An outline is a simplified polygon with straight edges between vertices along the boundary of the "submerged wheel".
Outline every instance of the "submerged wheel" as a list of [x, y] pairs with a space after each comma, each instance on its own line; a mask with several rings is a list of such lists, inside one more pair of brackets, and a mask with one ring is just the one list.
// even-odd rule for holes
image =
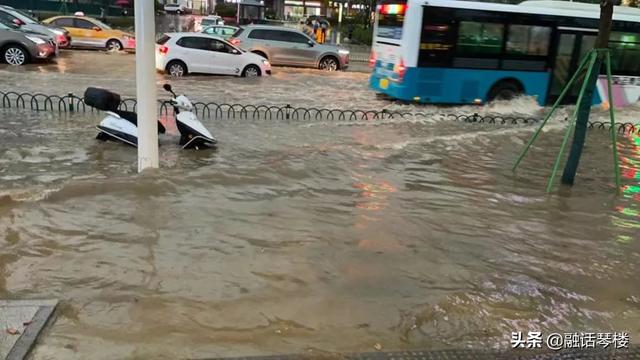
[[242, 77], [257, 77], [261, 76], [261, 72], [259, 68], [255, 65], [249, 65], [243, 70], [242, 75]]
[[339, 65], [338, 61], [335, 57], [331, 56], [327, 56], [323, 58], [322, 58], [319, 65], [319, 69], [329, 71], [335, 71], [339, 69]]
[[27, 62], [28, 58], [28, 54], [22, 47], [15, 45], [10, 45], [4, 49], [3, 55], [3, 59], [9, 64], [14, 66], [18, 66], [23, 65]]
[[107, 42], [106, 47], [108, 51], [121, 51], [123, 48], [123, 46], [121, 42], [115, 39], [112, 39]]
[[495, 84], [491, 89], [488, 94], [487, 98], [489, 102], [496, 100], [510, 100], [522, 94], [524, 91], [522, 87], [518, 82], [510, 80], [505, 81], [501, 81]]
[[180, 77], [184, 76], [188, 74], [188, 71], [186, 65], [181, 61], [173, 61], [168, 64], [166, 68], [166, 72], [170, 75], [176, 77]]

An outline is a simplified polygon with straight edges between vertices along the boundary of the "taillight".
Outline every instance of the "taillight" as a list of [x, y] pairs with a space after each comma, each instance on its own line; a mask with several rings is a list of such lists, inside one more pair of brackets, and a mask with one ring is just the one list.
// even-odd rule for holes
[[163, 45], [164, 46], [160, 46], [158, 50], [160, 54], [165, 55], [167, 54], [169, 49], [168, 47]]
[[373, 50], [370, 55], [369, 61], [369, 65], [370, 67], [374, 67], [376, 63], [376, 54]]
[[402, 81], [406, 71], [406, 67], [405, 66], [402, 57], [396, 67], [396, 72], [398, 75], [398, 81]]
[[56, 38], [57, 43], [60, 44], [66, 43], [66, 37], [63, 35], [57, 35]]
[[229, 41], [231, 44], [236, 46], [240, 44], [241, 41], [239, 39], [235, 38], [231, 38]]

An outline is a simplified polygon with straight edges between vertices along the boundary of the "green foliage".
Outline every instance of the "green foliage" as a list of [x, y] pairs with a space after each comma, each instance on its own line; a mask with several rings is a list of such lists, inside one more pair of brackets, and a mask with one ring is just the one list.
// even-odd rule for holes
[[353, 35], [353, 39], [350, 41], [355, 44], [371, 45], [372, 43], [373, 31], [372, 27], [365, 28], [363, 25], [359, 25], [354, 28]]
[[269, 8], [268, 7], [265, 11], [265, 18], [268, 19], [276, 19], [276, 14], [274, 10]]
[[215, 11], [219, 16], [224, 17], [232, 17], [236, 16], [237, 10], [237, 5], [232, 3], [225, 3], [221, 2], [216, 4]]

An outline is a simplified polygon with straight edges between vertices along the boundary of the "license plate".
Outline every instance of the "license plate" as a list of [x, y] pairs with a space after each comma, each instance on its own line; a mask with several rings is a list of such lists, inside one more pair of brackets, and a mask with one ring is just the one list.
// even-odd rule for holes
[[380, 79], [379, 84], [380, 88], [383, 89], [387, 89], [389, 84], [389, 80], [387, 79]]

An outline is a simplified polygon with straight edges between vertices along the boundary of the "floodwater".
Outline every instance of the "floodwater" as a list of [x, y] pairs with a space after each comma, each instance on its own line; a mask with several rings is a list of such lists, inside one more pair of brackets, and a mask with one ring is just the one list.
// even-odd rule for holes
[[[393, 104], [374, 98], [358, 73], [318, 74], [305, 70], [286, 70], [281, 78], [256, 80], [197, 77], [174, 82], [174, 86], [215, 102], [217, 90], [224, 102], [257, 103], [286, 101], [298, 106], [320, 101], [338, 109], [362, 102], [361, 108], [393, 107], [430, 113], [421, 121], [300, 121], [203, 119], [221, 143], [218, 151], [179, 151], [172, 134], [161, 138], [159, 171], [137, 175], [135, 148], [93, 140], [99, 114], [64, 114], [0, 108], [0, 298], [60, 298], [57, 320], [35, 350], [34, 359], [165, 359], [313, 352], [341, 352], [413, 349], [508, 348], [511, 331], [574, 332], [628, 332], [636, 345], [640, 332], [640, 135], [621, 136], [619, 146], [624, 194], [614, 195], [610, 140], [606, 131], [590, 130], [575, 188], [558, 188], [549, 196], [543, 191], [563, 134], [564, 123], [551, 122], [515, 175], [509, 168], [535, 128], [530, 126], [486, 125], [444, 121], [437, 112], [493, 112], [507, 110], [536, 115], [541, 110], [526, 99], [479, 108], [443, 108]], [[113, 80], [122, 73], [98, 75], [70, 69], [68, 76], [36, 67], [1, 72], [3, 88], [50, 93], [76, 91], [95, 82], [134, 95], [133, 79]], [[321, 99], [292, 90], [295, 82], [314, 90], [323, 86], [330, 81], [346, 98]], [[619, 112], [620, 119], [636, 121], [637, 108]]]
[[173, 358], [291, 353], [314, 351], [372, 351], [376, 343], [389, 350], [507, 347], [511, 331], [628, 331], [634, 341], [640, 334], [640, 187], [640, 137], [631, 135], [619, 139], [625, 194], [614, 196], [607, 132], [591, 130], [576, 187], [545, 195], [544, 186], [561, 137], [561, 126], [552, 124], [515, 176], [509, 168], [532, 131], [532, 127], [487, 126], [450, 122], [351, 122], [205, 121], [222, 143], [217, 151], [178, 151], [175, 137], [161, 138], [161, 170], [145, 175], [136, 175], [136, 151], [128, 146], [94, 141], [97, 115], [66, 115], [0, 109], [0, 298], [61, 298], [57, 321], [35, 352], [35, 359]]

